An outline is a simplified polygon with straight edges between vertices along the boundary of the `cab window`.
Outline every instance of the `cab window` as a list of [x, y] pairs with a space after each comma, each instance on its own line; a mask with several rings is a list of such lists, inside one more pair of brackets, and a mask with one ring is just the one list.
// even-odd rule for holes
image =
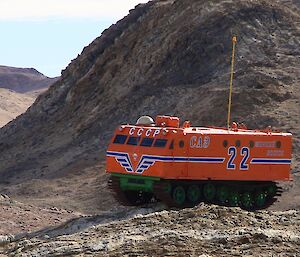
[[127, 142], [128, 145], [138, 145], [139, 141], [140, 141], [140, 137], [129, 137], [128, 141]]
[[151, 147], [153, 143], [154, 139], [152, 138], [143, 138], [141, 142], [140, 146]]
[[116, 136], [113, 142], [115, 144], [124, 144], [127, 138], [127, 135], [116, 135]]
[[166, 146], [167, 142], [167, 139], [156, 139], [154, 143], [154, 147], [158, 147], [162, 148]]

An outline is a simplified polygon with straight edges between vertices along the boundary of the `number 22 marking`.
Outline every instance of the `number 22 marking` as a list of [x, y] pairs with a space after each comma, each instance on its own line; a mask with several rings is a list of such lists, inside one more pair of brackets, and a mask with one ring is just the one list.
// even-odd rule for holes
[[227, 169], [235, 169], [235, 164], [233, 163], [235, 159], [236, 155], [236, 148], [232, 146], [228, 148], [228, 155], [230, 155], [230, 158], [227, 164]]
[[[243, 147], [240, 152], [240, 155], [244, 157], [242, 159], [239, 166], [240, 170], [248, 170], [249, 168], [249, 164], [247, 164], [248, 158], [249, 160], [250, 152], [250, 151], [248, 147]], [[235, 159], [237, 154], [237, 150], [236, 147], [232, 146], [228, 148], [228, 155], [230, 155], [230, 157], [227, 163], [227, 169], [231, 169], [232, 170], [236, 169], [236, 166], [234, 162]]]

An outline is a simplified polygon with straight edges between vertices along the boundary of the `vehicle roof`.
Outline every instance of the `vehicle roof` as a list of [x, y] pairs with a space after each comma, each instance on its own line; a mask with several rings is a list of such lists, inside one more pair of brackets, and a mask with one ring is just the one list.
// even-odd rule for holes
[[229, 130], [225, 128], [220, 128], [200, 127], [189, 127], [191, 128], [186, 128], [185, 127], [184, 132], [188, 133], [192, 133], [211, 134], [231, 134], [250, 135], [254, 135], [252, 134], [259, 135], [266, 135], [270, 134], [275, 135], [284, 135], [289, 136], [292, 134], [288, 133], [279, 132], [269, 131], [253, 130], [243, 129]]
[[281, 132], [269, 130], [261, 130], [239, 129], [232, 129], [213, 127], [195, 127], [183, 128], [167, 127], [151, 126], [131, 125], [127, 124], [125, 125], [121, 125], [128, 128], [136, 127], [134, 128], [153, 129], [158, 129], [175, 130], [178, 132], [194, 134], [196, 133], [203, 134], [228, 135], [228, 134], [235, 135], [274, 135], [287, 136], [291, 136], [292, 134], [291, 133]]

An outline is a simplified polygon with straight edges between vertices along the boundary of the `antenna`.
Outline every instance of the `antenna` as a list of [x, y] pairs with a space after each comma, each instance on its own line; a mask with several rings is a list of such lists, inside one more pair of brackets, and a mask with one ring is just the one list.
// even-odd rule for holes
[[235, 47], [237, 42], [237, 38], [238, 37], [234, 36], [232, 38], [232, 55], [231, 64], [230, 81], [229, 99], [228, 106], [228, 110], [227, 125], [228, 131], [230, 127], [230, 117], [231, 111], [232, 93], [233, 76], [234, 70], [234, 65]]

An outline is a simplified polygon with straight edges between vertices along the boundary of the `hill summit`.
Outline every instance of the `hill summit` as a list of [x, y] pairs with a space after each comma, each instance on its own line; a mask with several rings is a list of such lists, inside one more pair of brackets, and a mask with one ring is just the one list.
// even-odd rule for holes
[[4, 88], [12, 90], [19, 93], [25, 93], [43, 89], [47, 88], [59, 78], [50, 78], [45, 76], [34, 68], [20, 68], [5, 66], [0, 66], [0, 88]]

